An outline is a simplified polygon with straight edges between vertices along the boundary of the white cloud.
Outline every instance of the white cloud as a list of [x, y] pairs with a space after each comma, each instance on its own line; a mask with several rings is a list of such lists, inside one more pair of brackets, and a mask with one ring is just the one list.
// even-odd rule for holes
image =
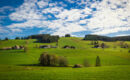
[[13, 13], [9, 15], [10, 19], [16, 21], [22, 21], [26, 20], [39, 19], [46, 19], [42, 16], [41, 12], [40, 14], [35, 3], [37, 2], [34, 0], [35, 1], [31, 0], [33, 1], [29, 0], [25, 0], [25, 2], [18, 8], [16, 8], [16, 12]]
[[121, 31], [126, 31], [130, 30], [130, 26], [128, 27], [121, 27], [109, 28], [103, 29], [95, 32], [92, 34], [104, 35], [112, 33], [115, 33]]
[[41, 1], [37, 2], [37, 3], [40, 8], [44, 8], [44, 7], [48, 6], [48, 2], [42, 1]]
[[[29, 28], [38, 27], [42, 27], [45, 25], [41, 22], [43, 21], [35, 20], [29, 20], [23, 23], [16, 23], [8, 26], [8, 28]], [[42, 25], [43, 25], [43, 26], [42, 26]]]
[[44, 9], [43, 8], [42, 13], [50, 13], [54, 14], [61, 13], [63, 9], [62, 7], [51, 7], [49, 8]]
[[[95, 7], [97, 8], [97, 12], [96, 10], [95, 14], [93, 14], [93, 18], [90, 19], [88, 25], [89, 30], [93, 31], [94, 34], [106, 34], [113, 33], [121, 31], [125, 31], [130, 30], [129, 27], [130, 29], [130, 19], [129, 21], [130, 17], [129, 18], [130, 14], [130, 2], [127, 0], [127, 4], [124, 4], [122, 3], [126, 1], [126, 0], [109, 0], [110, 3], [111, 4], [107, 4], [107, 2], [108, 0], [104, 0], [100, 3], [96, 3], [93, 5], [97, 5]], [[122, 6], [122, 4], [123, 4], [123, 8], [117, 8], [117, 4]], [[128, 21], [123, 21], [123, 19], [128, 19]], [[122, 27], [123, 26], [125, 27]]]
[[12, 32], [22, 32], [22, 30], [20, 29], [11, 29]]
[[[120, 31], [126, 31], [130, 30], [130, 4], [129, 0], [103, 0], [102, 2], [96, 2], [92, 3], [87, 0], [68, 0], [71, 3], [78, 3], [79, 5], [84, 4], [89, 4], [91, 8], [88, 8], [86, 5], [84, 9], [71, 9], [69, 10], [64, 8], [64, 6], [62, 7], [57, 6], [57, 4], [65, 4], [63, 3], [58, 2], [54, 3], [49, 3], [48, 0], [36, 1], [38, 0], [25, 0], [25, 1], [20, 7], [15, 10], [17, 11], [11, 14], [10, 15], [10, 19], [16, 21], [26, 21], [22, 23], [13, 23], [13, 24], [8, 26], [8, 28], [14, 29], [17, 28], [30, 28], [35, 27], [42, 28], [44, 29], [40, 31], [40, 33], [45, 32], [44, 28], [48, 28], [52, 30], [51, 33], [54, 34], [59, 35], [63, 35], [67, 33], [72, 33], [82, 31], [90, 31], [94, 33], [92, 34], [97, 34], [101, 35], [119, 32]], [[54, 15], [57, 19], [51, 20], [45, 20], [49, 17], [50, 18], [53, 18], [50, 16], [46, 16], [43, 14], [47, 14], [50, 13]], [[89, 15], [92, 15], [92, 18], [88, 19], [84, 19]], [[96, 11], [92, 11], [91, 7], [92, 8], [96, 8], [98, 10]], [[37, 8], [36, 3], [41, 8], [40, 10]], [[79, 24], [87, 24], [83, 26], [82, 26]], [[43, 8], [46, 6], [50, 6], [51, 7]], [[109, 1], [110, 4], [108, 4], [108, 1]], [[80, 3], [78, 2], [80, 1]], [[46, 32], [48, 32], [47, 30]]]
[[9, 31], [0, 25], [0, 34], [8, 33]]
[[57, 30], [55, 30], [57, 31], [52, 34], [55, 35], [59, 35], [60, 33], [60, 36], [64, 36], [66, 34], [70, 34], [74, 32], [85, 31], [86, 29], [76, 23], [75, 24], [73, 23], [69, 23], [61, 27]]
[[130, 36], [130, 34], [118, 34], [120, 35], [115, 35], [118, 36]]

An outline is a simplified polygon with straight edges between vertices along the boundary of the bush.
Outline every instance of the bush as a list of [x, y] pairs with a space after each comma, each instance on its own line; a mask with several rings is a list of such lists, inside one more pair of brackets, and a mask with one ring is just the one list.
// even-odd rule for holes
[[65, 67], [68, 66], [68, 62], [66, 58], [64, 57], [59, 57], [59, 66]]
[[28, 47], [26, 46], [24, 46], [24, 51], [25, 53], [28, 52]]
[[29, 44], [29, 41], [27, 40], [26, 39], [25, 44]]
[[130, 53], [130, 50], [128, 50], [128, 53]]
[[105, 43], [101, 43], [101, 48], [105, 49], [103, 48], [105, 48]]
[[96, 61], [96, 65], [94, 66], [101, 66], [100, 60], [99, 56], [97, 56]]
[[85, 59], [83, 65], [86, 67], [90, 67], [90, 65], [87, 59]]
[[75, 68], [81, 68], [84, 67], [80, 64], [76, 64], [72, 67]]

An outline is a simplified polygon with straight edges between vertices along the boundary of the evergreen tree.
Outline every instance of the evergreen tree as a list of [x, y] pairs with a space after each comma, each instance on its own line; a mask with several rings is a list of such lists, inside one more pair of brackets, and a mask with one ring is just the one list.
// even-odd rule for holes
[[97, 55], [96, 61], [96, 65], [94, 66], [101, 66], [100, 59], [99, 55], [98, 57]]

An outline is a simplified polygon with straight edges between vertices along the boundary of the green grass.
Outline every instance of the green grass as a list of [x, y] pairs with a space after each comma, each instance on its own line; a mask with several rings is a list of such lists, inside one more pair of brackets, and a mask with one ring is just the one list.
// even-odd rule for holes
[[[33, 39], [27, 40], [16, 40], [0, 41], [0, 48], [6, 47], [10, 47], [16, 45], [27, 45], [28, 47], [28, 52], [26, 53], [22, 50], [0, 50], [0, 80], [130, 80], [130, 53], [128, 53], [128, 50], [130, 49], [124, 49], [119, 47], [119, 41], [115, 42], [105, 42], [108, 46], [109, 44], [109, 48], [104, 49], [98, 48], [92, 48], [92, 45], [90, 45], [91, 41], [83, 41], [82, 38], [77, 38], [75, 37], [67, 38], [64, 37], [60, 39], [58, 44], [58, 48], [54, 49], [41, 49], [35, 48], [37, 44], [38, 46], [43, 45], [47, 45], [49, 44], [54, 46], [57, 44], [55, 43], [35, 43], [36, 40], [31, 40]], [[40, 54], [43, 52], [47, 52], [50, 54], [55, 54], [59, 56], [63, 56], [67, 57], [70, 66], [72, 66], [75, 64], [83, 64], [84, 59], [87, 59], [89, 62], [91, 66], [91, 67], [84, 68], [86, 67], [81, 68], [63, 67], [47, 67], [37, 66], [33, 64], [39, 64], [39, 60]], [[99, 56], [101, 60], [101, 67], [95, 67], [95, 61], [97, 56]], [[66, 45], [76, 46], [76, 49], [63, 49], [62, 47]], [[128, 44], [130, 44], [130, 42], [127, 41]], [[115, 46], [118, 48], [113, 48]], [[28, 41], [28, 44], [25, 43]], [[100, 43], [103, 41], [99, 41]]]

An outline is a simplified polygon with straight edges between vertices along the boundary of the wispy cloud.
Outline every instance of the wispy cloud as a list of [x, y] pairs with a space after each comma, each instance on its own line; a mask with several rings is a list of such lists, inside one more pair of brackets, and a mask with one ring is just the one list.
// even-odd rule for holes
[[15, 9], [13, 7], [9, 6], [5, 6], [0, 8], [0, 13], [4, 14], [8, 11], [13, 11]]
[[115, 35], [118, 36], [130, 36], [130, 34], [118, 34], [120, 35]]

